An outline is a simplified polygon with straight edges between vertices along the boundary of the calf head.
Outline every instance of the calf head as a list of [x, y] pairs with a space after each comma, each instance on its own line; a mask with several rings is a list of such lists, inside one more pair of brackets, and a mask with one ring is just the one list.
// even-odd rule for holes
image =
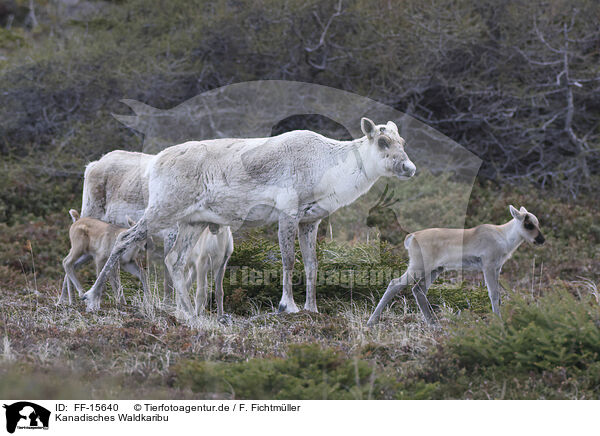
[[544, 245], [545, 239], [539, 228], [539, 222], [536, 216], [529, 212], [522, 206], [519, 211], [510, 204], [509, 209], [511, 214], [520, 224], [519, 229], [519, 233], [525, 241], [539, 245]]

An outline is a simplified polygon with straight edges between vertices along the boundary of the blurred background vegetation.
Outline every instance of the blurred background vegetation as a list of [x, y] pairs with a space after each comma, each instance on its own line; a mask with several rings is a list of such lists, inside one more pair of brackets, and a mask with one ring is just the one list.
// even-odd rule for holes
[[526, 181], [542, 188], [555, 188], [571, 196], [594, 190], [600, 159], [600, 4], [594, 0], [508, 1], [456, 0], [442, 7], [434, 2], [403, 0], [322, 2], [314, 0], [192, 1], [133, 0], [111, 1], [62, 0], [1, 0], [0, 9], [0, 221], [10, 222], [27, 211], [39, 216], [76, 201], [85, 163], [112, 149], [140, 149], [141, 138], [115, 120], [110, 113], [128, 111], [118, 100], [128, 97], [165, 110], [210, 89], [241, 81], [264, 79], [298, 80], [326, 85], [364, 95], [391, 106], [429, 124], [483, 158], [481, 178], [518, 184]]

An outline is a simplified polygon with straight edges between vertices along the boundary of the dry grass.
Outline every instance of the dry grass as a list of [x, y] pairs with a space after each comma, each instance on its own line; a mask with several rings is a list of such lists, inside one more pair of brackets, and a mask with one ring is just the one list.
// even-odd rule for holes
[[[83, 304], [78, 302], [72, 306], [56, 306], [57, 288], [44, 287], [36, 293], [24, 289], [18, 290], [3, 288], [1, 292], [0, 335], [3, 339], [0, 372], [30, 376], [42, 373], [61, 379], [64, 374], [87, 385], [97, 380], [105, 380], [103, 387], [80, 391], [65, 388], [54, 394], [58, 396], [123, 396], [159, 393], [174, 397], [191, 395], [170, 385], [170, 367], [183, 359], [197, 359], [230, 362], [259, 358], [285, 357], [290, 344], [317, 343], [324, 348], [334, 348], [349, 357], [360, 356], [375, 360], [380, 364], [417, 359], [420, 354], [437, 344], [442, 331], [428, 328], [417, 313], [412, 312], [407, 304], [400, 310], [387, 310], [384, 316], [385, 322], [373, 329], [365, 327], [372, 306], [338, 301], [321, 302], [322, 313], [277, 314], [258, 309], [249, 317], [231, 316], [228, 323], [218, 322], [214, 314], [190, 318], [164, 302], [155, 285], [148, 299], [136, 294], [127, 305], [117, 305], [105, 298], [99, 312], [87, 313]], [[13, 388], [0, 383], [0, 396], [19, 397], [19, 382]]]

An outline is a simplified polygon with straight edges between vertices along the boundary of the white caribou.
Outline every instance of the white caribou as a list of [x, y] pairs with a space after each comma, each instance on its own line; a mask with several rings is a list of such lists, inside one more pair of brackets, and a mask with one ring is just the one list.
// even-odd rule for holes
[[294, 240], [298, 231], [307, 280], [306, 310], [317, 311], [315, 288], [317, 271], [316, 238], [318, 225], [322, 219], [341, 207], [351, 203], [370, 189], [381, 176], [412, 177], [417, 170], [404, 151], [405, 141], [400, 136], [396, 125], [392, 122], [377, 126], [370, 119], [362, 118], [361, 127], [365, 136], [351, 141], [337, 141], [310, 131], [293, 131], [269, 138], [227, 139], [188, 142], [167, 148], [154, 157], [148, 167], [148, 204], [143, 215], [135, 226], [122, 234], [94, 285], [84, 296], [89, 311], [99, 308], [104, 282], [123, 251], [132, 244], [139, 244], [149, 235], [177, 226], [177, 239], [165, 260], [173, 281], [179, 303], [188, 312], [192, 311], [186, 287], [185, 269], [189, 254], [198, 238], [207, 226], [255, 226], [278, 222], [278, 233], [283, 265], [283, 294], [279, 306], [279, 311], [292, 312], [299, 311], [292, 296], [292, 277], [294, 258]]
[[[87, 165], [84, 175], [82, 210], [82, 217], [88, 217], [124, 227], [128, 222], [128, 217], [138, 218], [142, 216], [148, 203], [148, 169], [155, 156], [147, 154], [117, 150], [106, 154], [102, 158]], [[196, 312], [200, 313], [206, 300], [207, 274], [211, 270], [215, 279], [218, 317], [223, 315], [223, 277], [226, 265], [233, 251], [233, 240], [230, 229], [224, 228], [213, 232], [207, 231], [198, 238], [192, 259], [191, 269], [196, 268], [198, 283]], [[165, 241], [165, 255], [170, 251], [176, 234], [176, 226], [149, 234]], [[165, 270], [165, 295], [169, 294], [170, 282], [168, 272]], [[192, 286], [188, 279], [187, 290]]]

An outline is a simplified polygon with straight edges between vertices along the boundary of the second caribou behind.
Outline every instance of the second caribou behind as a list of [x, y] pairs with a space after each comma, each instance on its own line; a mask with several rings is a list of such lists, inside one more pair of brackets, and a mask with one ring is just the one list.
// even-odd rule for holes
[[368, 321], [368, 325], [374, 325], [378, 320], [383, 310], [396, 294], [408, 285], [415, 283], [412, 292], [427, 322], [434, 323], [434, 316], [426, 296], [428, 289], [442, 271], [449, 270], [479, 270], [483, 271], [493, 311], [499, 317], [500, 293], [499, 276], [501, 268], [523, 241], [540, 245], [546, 241], [540, 230], [538, 219], [523, 207], [519, 211], [511, 205], [509, 209], [513, 219], [502, 225], [485, 224], [469, 229], [453, 229], [437, 228], [427, 229], [407, 235], [404, 244], [409, 253], [409, 264], [406, 272], [402, 277], [392, 280], [382, 298]]

